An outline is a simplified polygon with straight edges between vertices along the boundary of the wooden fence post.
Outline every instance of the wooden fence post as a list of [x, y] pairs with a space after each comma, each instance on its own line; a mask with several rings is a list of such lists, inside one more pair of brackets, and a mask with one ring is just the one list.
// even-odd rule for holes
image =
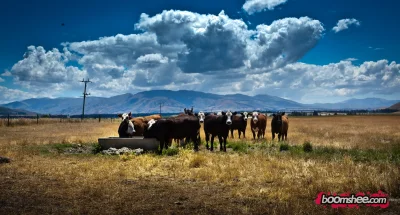
[[101, 121], [101, 115], [99, 115], [99, 124]]
[[8, 114], [8, 121], [7, 125], [10, 126], [10, 114]]
[[39, 124], [39, 114], [37, 114], [37, 124]]

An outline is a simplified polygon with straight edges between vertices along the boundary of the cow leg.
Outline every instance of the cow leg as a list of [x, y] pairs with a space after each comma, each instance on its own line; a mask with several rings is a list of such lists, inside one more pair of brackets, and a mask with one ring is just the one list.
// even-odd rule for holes
[[272, 132], [272, 139], [273, 141], [275, 137], [275, 133], [273, 132]]
[[223, 137], [220, 135], [218, 135], [218, 137], [220, 145], [220, 151], [223, 151], [223, 144], [222, 146], [223, 142]]
[[214, 136], [212, 133], [211, 138], [211, 146], [210, 151], [213, 151], [214, 147], [213, 149]]
[[252, 130], [253, 136], [253, 140], [257, 139], [255, 137], [255, 131]]
[[195, 152], [199, 151], [198, 144], [199, 146], [199, 140], [200, 136], [199, 139], [197, 134], [192, 137], [192, 138], [194, 146], [194, 150]]
[[285, 132], [285, 141], [287, 141], [287, 132]]
[[224, 139], [224, 152], [226, 152], [226, 147], [227, 139], [227, 135]]
[[209, 138], [210, 138], [208, 133], [205, 134], [206, 144], [206, 149], [209, 150], [209, 146], [208, 141], [209, 143]]
[[243, 138], [247, 138], [245, 136], [245, 128], [243, 131]]
[[163, 154], [162, 153], [164, 145], [165, 140], [164, 142], [164, 140], [160, 140], [160, 149], [159, 154]]
[[238, 134], [240, 140], [241, 137], [241, 131], [242, 130], [238, 129]]
[[282, 141], [280, 140], [281, 138], [281, 133], [278, 133], [278, 141]]

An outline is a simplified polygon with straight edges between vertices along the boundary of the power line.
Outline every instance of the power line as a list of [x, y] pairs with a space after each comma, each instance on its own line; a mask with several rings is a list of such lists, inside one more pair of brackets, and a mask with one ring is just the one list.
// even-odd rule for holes
[[89, 79], [87, 80], [82, 79], [84, 80], [80, 81], [81, 82], [85, 83], [85, 85], [83, 95], [83, 106], [81, 119], [82, 121], [84, 117], [85, 105], [86, 96], [90, 95], [91, 94], [86, 92], [87, 88], [87, 83], [91, 83], [91, 81]]

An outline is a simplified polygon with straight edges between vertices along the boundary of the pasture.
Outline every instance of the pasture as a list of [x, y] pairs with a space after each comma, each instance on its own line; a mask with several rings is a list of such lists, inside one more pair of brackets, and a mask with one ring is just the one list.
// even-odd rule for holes
[[[210, 152], [205, 149], [204, 132], [202, 128], [200, 151], [195, 153], [190, 146], [186, 149], [170, 149], [163, 155], [153, 154], [109, 156], [91, 153], [99, 137], [118, 136], [119, 120], [96, 122], [94, 120], [81, 123], [58, 122], [7, 127], [0, 125], [0, 155], [13, 159], [10, 163], [0, 165], [0, 214], [339, 214], [398, 214], [400, 210], [400, 129], [400, 116], [388, 115], [372, 116], [289, 117], [288, 142], [271, 141], [270, 116], [267, 123], [266, 140], [253, 141], [249, 123], [246, 132], [246, 139], [238, 139], [237, 131], [234, 132], [236, 139], [228, 138], [228, 152], [219, 152], [218, 137], [214, 141], [215, 152]], [[319, 192], [376, 192], [380, 190], [387, 193], [391, 199], [389, 208], [384, 209], [369, 207], [334, 209], [315, 204], [314, 200]], [[302, 146], [306, 142], [312, 143], [312, 150], [305, 151]]]

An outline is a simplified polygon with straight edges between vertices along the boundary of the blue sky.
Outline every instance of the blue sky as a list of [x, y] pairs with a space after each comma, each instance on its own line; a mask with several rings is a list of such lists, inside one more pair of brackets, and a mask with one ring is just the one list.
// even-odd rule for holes
[[[263, 4], [273, 8], [256, 11], [245, 10], [245, 1], [162, 1], [156, 0], [144, 1], [69, 1], [4, 1], [0, 10], [0, 25], [3, 32], [0, 36], [0, 92], [0, 103], [35, 97], [80, 96], [82, 85], [76, 84], [75, 78], [90, 78], [97, 81], [91, 85], [93, 95], [110, 96], [128, 92], [135, 93], [143, 90], [158, 89], [189, 89], [216, 93], [270, 94], [306, 103], [342, 101], [349, 98], [378, 97], [399, 100], [400, 78], [398, 62], [400, 45], [397, 40], [400, 36], [396, 21], [400, 18], [396, 9], [400, 6], [400, 2], [386, 0], [378, 1], [366, 1], [270, 0], [248, 0], [248, 4], [263, 9]], [[219, 17], [223, 34], [211, 35], [185, 32], [212, 20], [211, 16], [188, 23], [184, 23], [186, 27], [172, 25], [166, 16], [160, 21], [154, 21], [164, 11], [174, 10], [167, 17], [200, 17], [205, 14]], [[135, 35], [156, 40], [144, 44], [125, 42], [118, 44], [117, 39], [118, 33], [128, 40]], [[258, 35], [265, 34], [268, 41], [264, 45], [253, 46], [251, 34]], [[338, 32], [331, 30], [343, 19], [352, 19], [358, 22], [349, 25]], [[239, 24], [233, 30], [229, 26], [236, 20], [242, 20], [245, 25]], [[171, 38], [169, 28], [184, 32]], [[279, 32], [285, 32], [281, 39], [272, 39], [271, 35], [279, 36]], [[206, 59], [205, 54], [217, 54], [214, 58]], [[209, 24], [205, 29], [211, 32], [213, 25]], [[148, 18], [141, 19], [142, 13], [146, 13]], [[259, 25], [265, 25], [263, 30], [257, 30]], [[55, 48], [59, 51], [55, 54], [50, 52]], [[198, 53], [190, 52], [201, 47]], [[309, 19], [298, 21], [302, 17]]]

